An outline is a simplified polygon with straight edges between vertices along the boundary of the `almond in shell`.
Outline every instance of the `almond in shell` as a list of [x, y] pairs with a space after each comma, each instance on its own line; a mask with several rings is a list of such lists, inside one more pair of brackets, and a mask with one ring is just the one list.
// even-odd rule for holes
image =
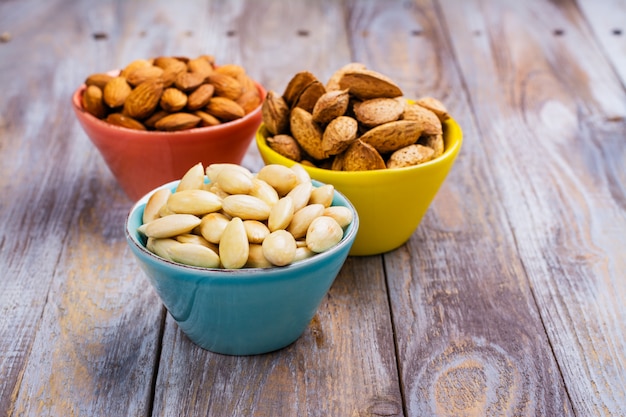
[[303, 71], [296, 73], [288, 83], [282, 96], [289, 107], [293, 107], [304, 90], [312, 83], [318, 81], [316, 77], [312, 73], [308, 71]]
[[433, 149], [434, 153], [433, 158], [435, 158], [443, 154], [445, 147], [443, 138], [443, 134], [438, 134], [434, 135], [422, 135], [417, 143], [426, 146]]
[[356, 117], [359, 122], [368, 127], [372, 127], [397, 120], [398, 120], [403, 113], [405, 105], [400, 101], [393, 98], [375, 98], [360, 102], [357, 102], [354, 106], [354, 112]]
[[372, 146], [358, 139], [351, 144], [341, 156], [341, 170], [346, 171], [358, 171], [382, 169], [386, 168], [385, 162], [377, 150]]
[[358, 122], [353, 118], [346, 116], [339, 116], [331, 121], [327, 126], [323, 133], [322, 140], [322, 149], [326, 155], [330, 156], [338, 154], [344, 151], [350, 144], [356, 140], [358, 131]]
[[399, 120], [380, 125], [373, 128], [361, 135], [360, 140], [372, 146], [381, 154], [389, 153], [414, 143], [418, 140], [421, 134], [420, 126], [418, 122], [407, 120]]
[[414, 144], [402, 148], [392, 153], [387, 162], [387, 168], [399, 168], [417, 165], [433, 159], [434, 155], [434, 149], [418, 144]]
[[300, 161], [302, 157], [300, 146], [296, 140], [292, 136], [285, 134], [280, 134], [267, 138], [267, 143], [269, 147], [281, 155], [289, 159], [296, 161]]
[[324, 85], [319, 81], [315, 80], [307, 86], [301, 93], [295, 102], [294, 102], [292, 107], [298, 107], [302, 108], [308, 112], [312, 112], [315, 105], [318, 100], [326, 91]]
[[422, 133], [426, 135], [437, 135], [443, 133], [442, 124], [438, 116], [432, 111], [427, 108], [417, 104], [408, 104], [405, 109], [402, 116], [403, 120], [411, 120], [419, 122]]
[[374, 98], [383, 97], [392, 98], [404, 95], [398, 85], [390, 78], [376, 71], [363, 69], [364, 70], [349, 70], [344, 72], [339, 82], [340, 89], [348, 89], [350, 93], [361, 100], [366, 100]]
[[361, 63], [355, 62], [351, 63], [347, 64], [342, 67], [338, 70], [333, 73], [326, 84], [326, 90], [329, 91], [340, 90], [339, 82], [343, 76], [345, 72], [357, 70], [358, 71], [367, 69], [365, 65]]
[[328, 156], [323, 149], [322, 142], [323, 133], [321, 128], [313, 121], [311, 113], [299, 107], [295, 107], [291, 112], [290, 121], [290, 127], [292, 135], [304, 151], [313, 158], [319, 160], [325, 159]]
[[334, 91], [329, 91], [319, 97], [312, 111], [313, 120], [318, 123], [325, 124], [336, 118], [345, 114], [349, 104], [350, 98], [347, 90], [332, 90]]
[[443, 122], [450, 118], [449, 112], [443, 103], [439, 100], [435, 98], [426, 96], [428, 97], [423, 97], [417, 100], [416, 103], [417, 104], [428, 109], [432, 111], [437, 115], [441, 122]]
[[261, 109], [262, 112], [262, 116], [265, 126], [271, 135], [286, 133], [289, 127], [290, 112], [289, 107], [283, 97], [279, 95], [274, 91], [270, 90], [267, 93]]

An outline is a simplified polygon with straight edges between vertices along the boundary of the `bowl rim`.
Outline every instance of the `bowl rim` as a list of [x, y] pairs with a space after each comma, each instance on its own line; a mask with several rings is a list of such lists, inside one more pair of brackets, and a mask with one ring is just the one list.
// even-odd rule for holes
[[[333, 200], [338, 196], [344, 205], [350, 209], [353, 214], [353, 219], [350, 225], [344, 230], [344, 234], [340, 242], [325, 252], [318, 253], [311, 257], [283, 266], [275, 266], [267, 268], [256, 267], [252, 268], [229, 269], [219, 268], [206, 268], [182, 264], [162, 258], [148, 250], [142, 243], [137, 240], [130, 230], [130, 220], [134, 213], [144, 207], [149, 197], [155, 192], [164, 188], [175, 190], [180, 180], [175, 180], [155, 188], [147, 193], [136, 202], [127, 214], [125, 222], [125, 239], [151, 260], [169, 268], [179, 268], [183, 271], [194, 274], [196, 278], [204, 273], [208, 273], [204, 278], [210, 279], [231, 278], [246, 279], [270, 277], [275, 278], [279, 275], [289, 275], [289, 272], [295, 272], [312, 264], [322, 262], [333, 256], [347, 245], [351, 246], [355, 239], [359, 228], [359, 219], [357, 210], [347, 197], [335, 188]], [[172, 278], [184, 280], [192, 278], [182, 273], [173, 275]], [[312, 178], [313, 186], [318, 187], [325, 184]]]
[[271, 154], [273, 158], [279, 161], [278, 163], [289, 166], [299, 163], [310, 173], [317, 174], [324, 176], [331, 175], [348, 179], [351, 177], [356, 177], [368, 175], [373, 175], [390, 176], [399, 173], [428, 169], [429, 167], [437, 165], [449, 159], [454, 159], [462, 146], [463, 138], [463, 133], [461, 128], [454, 118], [450, 117], [442, 123], [444, 128], [444, 142], [446, 138], [446, 133], [453, 135], [456, 139], [451, 146], [447, 146], [441, 155], [431, 160], [417, 165], [390, 169], [389, 168], [363, 171], [336, 171], [303, 164], [288, 158], [280, 154], [274, 150], [267, 144], [266, 135], [267, 130], [264, 122], [259, 125], [255, 139], [258, 149], [261, 154], [266, 153]]
[[[227, 122], [214, 126], [195, 127], [190, 129], [176, 131], [138, 130], [115, 125], [109, 123], [92, 115], [84, 109], [81, 98], [82, 94], [87, 87], [85, 83], [76, 88], [72, 94], [71, 99], [72, 105], [76, 113], [84, 116], [88, 121], [97, 125], [103, 128], [114, 130], [120, 130], [127, 133], [132, 132], [136, 139], [147, 137], [153, 138], [158, 137], [182, 136], [192, 134], [205, 133], [209, 131], [214, 132], [235, 128], [239, 125], [248, 123], [250, 120], [259, 116], [267, 93], [265, 88], [257, 81], [253, 80], [261, 98], [260, 104], [253, 110], [241, 118]], [[120, 70], [107, 71], [107, 74], [116, 75]]]

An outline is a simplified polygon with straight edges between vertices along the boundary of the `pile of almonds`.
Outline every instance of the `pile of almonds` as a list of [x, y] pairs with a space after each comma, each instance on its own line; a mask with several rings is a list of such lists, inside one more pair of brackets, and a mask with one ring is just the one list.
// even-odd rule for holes
[[305, 169], [299, 163], [290, 168], [275, 164], [265, 165], [256, 175], [240, 165], [225, 163], [210, 164], [206, 169], [199, 163], [187, 171], [174, 192], [168, 189], [161, 189], [152, 194], [147, 202], [139, 232], [148, 238], [146, 248], [160, 257], [179, 263], [200, 267], [233, 269], [284, 266], [328, 250], [338, 244], [343, 238], [344, 230], [353, 220], [353, 212], [345, 206], [333, 206], [334, 187], [328, 184], [315, 187]]
[[291, 79], [282, 95], [269, 90], [262, 107], [262, 115], [267, 134], [267, 145], [289, 159], [309, 165], [332, 170], [353, 171], [394, 168], [416, 165], [440, 156], [444, 150], [442, 122], [450, 117], [444, 105], [437, 98], [423, 97], [414, 101], [407, 101], [398, 85], [385, 75], [366, 68], [362, 63], [351, 63], [336, 71], [325, 85], [308, 71], [299, 72]]
[[138, 59], [129, 64], [116, 75], [105, 73], [91, 74], [85, 81], [86, 86], [82, 98], [83, 106], [87, 112], [109, 123], [126, 128], [144, 130], [175, 131], [207, 126], [213, 126], [241, 118], [255, 109], [261, 104], [262, 99], [254, 81], [248, 76], [244, 68], [236, 64], [216, 65], [213, 57], [209, 55], [202, 55], [196, 58], [162, 56], [152, 59]]

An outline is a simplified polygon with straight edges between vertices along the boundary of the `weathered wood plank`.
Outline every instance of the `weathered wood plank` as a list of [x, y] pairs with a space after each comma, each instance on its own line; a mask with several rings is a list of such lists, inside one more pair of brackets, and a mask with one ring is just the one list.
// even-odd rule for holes
[[163, 342], [163, 349], [155, 393], [154, 416], [240, 416], [244, 415], [321, 416], [402, 415], [402, 401], [398, 385], [386, 292], [380, 256], [360, 259], [349, 258], [308, 329], [294, 344], [276, 352], [262, 355], [238, 357], [225, 356], [204, 351], [191, 343], [173, 323], [168, 323]]
[[[114, 46], [105, 46], [91, 35], [102, 29], [74, 24], [90, 20], [83, 9], [58, 1], [43, 5], [37, 2], [3, 3], [1, 15], [10, 17], [11, 41], [1, 48], [3, 98], [1, 103], [3, 117], [1, 179], [4, 198], [0, 212], [2, 228], [2, 272], [0, 306], [2, 310], [0, 348], [2, 358], [0, 404], [3, 415], [37, 416], [80, 415], [145, 415], [150, 406], [151, 385], [164, 311], [153, 293], [145, 291], [146, 283], [139, 275], [139, 268], [130, 261], [123, 234], [123, 225], [130, 203], [116, 185], [101, 159], [76, 122], [69, 103], [71, 93], [90, 72], [102, 70], [103, 63], [111, 62], [117, 65]], [[89, 10], [101, 12], [99, 18], [113, 17], [115, 10], [102, 6]]]
[[592, 30], [595, 38], [601, 45], [606, 59], [610, 61], [614, 69], [620, 78], [622, 85], [626, 85], [626, 44], [623, 39], [626, 35], [626, 3], [619, 0], [605, 0], [601, 1], [583, 0], [575, 0], [578, 6]]
[[[366, 4], [358, 14], [360, 18], [351, 29], [354, 34], [368, 30], [368, 37], [355, 51], [357, 57], [366, 55], [385, 73], [396, 73], [395, 78], [402, 79], [406, 90], [418, 95], [431, 95], [444, 101], [465, 129], [465, 142], [457, 164], [418, 230], [407, 245], [384, 256], [385, 260], [407, 415], [468, 416], [501, 415], [573, 415], [572, 411], [528, 284], [523, 265], [518, 261], [516, 243], [510, 231], [504, 207], [500, 204], [489, 167], [494, 163], [488, 156], [476, 127], [469, 103], [474, 98], [465, 96], [463, 82], [472, 83], [478, 80], [456, 72], [455, 58], [447, 41], [446, 27], [431, 2], [419, 2], [406, 10], [402, 18], [381, 4]], [[407, 53], [395, 55], [385, 52], [384, 45], [393, 45]]]
[[[389, 312], [380, 257], [348, 262], [310, 327], [300, 339], [288, 348], [272, 354], [250, 357], [233, 358], [209, 353], [190, 344], [171, 321], [167, 322], [155, 395], [154, 415], [173, 416], [192, 415], [303, 415], [316, 416], [339, 415], [402, 415], [402, 405], [395, 362], [395, 355], [389, 320]], [[246, 7], [230, 3], [220, 3], [220, 15], [230, 16], [241, 29], [226, 42], [235, 42], [241, 56], [236, 58], [268, 88], [282, 93], [291, 77], [298, 71], [307, 69], [324, 81], [337, 69], [350, 61], [349, 36], [345, 31], [343, 6], [334, 2], [247, 2]], [[226, 33], [230, 23], [221, 19], [212, 26], [217, 33]], [[250, 161], [259, 156], [254, 146], [248, 154]]]
[[625, 356], [626, 288], [624, 277], [626, 266], [623, 250], [625, 244], [626, 158], [624, 115], [626, 110], [624, 90], [602, 54], [574, 4], [570, 2], [547, 3], [539, 1], [489, 4], [474, 2], [442, 2], [443, 13], [476, 116], [478, 130], [486, 153], [490, 174], [514, 236], [523, 269], [527, 276], [576, 415], [601, 416], [626, 414]]

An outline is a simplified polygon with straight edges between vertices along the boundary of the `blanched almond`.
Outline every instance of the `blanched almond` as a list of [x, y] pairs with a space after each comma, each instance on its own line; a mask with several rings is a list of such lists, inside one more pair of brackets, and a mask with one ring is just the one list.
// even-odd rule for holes
[[250, 195], [237, 194], [225, 197], [222, 201], [222, 210], [227, 214], [233, 217], [238, 217], [244, 220], [258, 220], [263, 221], [268, 219], [270, 211], [270, 206], [264, 201], [257, 197]]
[[257, 174], [257, 178], [266, 182], [276, 190], [279, 196], [284, 196], [297, 185], [297, 178], [294, 171], [285, 166], [277, 164], [268, 164], [261, 168]]
[[295, 212], [293, 199], [289, 196], [285, 196], [278, 201], [271, 209], [268, 219], [268, 228], [271, 232], [281, 229], [286, 229], [292, 220], [293, 216]]
[[311, 223], [306, 233], [306, 239], [307, 247], [312, 251], [316, 253], [321, 253], [331, 248], [340, 242], [343, 237], [343, 229], [333, 218], [325, 216], [321, 216], [314, 219]]
[[220, 258], [217, 253], [205, 246], [192, 243], [182, 243], [179, 245], [172, 245], [168, 250], [170, 256], [172, 261], [184, 264], [194, 266], [206, 268], [216, 268], [220, 266]]
[[279, 266], [284, 266], [292, 263], [296, 254], [296, 243], [293, 235], [283, 229], [279, 229], [269, 234], [262, 243], [263, 254], [266, 259], [274, 265]]
[[257, 220], [244, 220], [243, 222], [244, 226], [249, 243], [255, 243], [260, 244], [270, 233], [270, 229], [264, 223]]
[[138, 231], [148, 237], [163, 238], [173, 237], [183, 233], [187, 233], [200, 224], [201, 219], [196, 216], [189, 214], [173, 214], [153, 220], [148, 223], [142, 224], [138, 229]]
[[169, 189], [160, 189], [152, 194], [149, 198], [144, 209], [142, 220], [142, 223], [147, 223], [160, 217], [159, 212], [161, 208], [166, 204], [171, 192]]
[[325, 208], [322, 204], [310, 204], [294, 213], [293, 219], [287, 229], [296, 239], [306, 236], [308, 227], [315, 218], [322, 216]]
[[219, 245], [219, 253], [221, 262], [224, 268], [231, 269], [236, 269], [241, 268], [246, 264], [249, 253], [249, 244], [243, 222], [241, 218], [235, 217], [228, 224], [224, 230]]
[[214, 213], [210, 213], [202, 217], [201, 222], [199, 226], [199, 230], [201, 234], [207, 241], [211, 243], [218, 244], [226, 227], [230, 221], [229, 217], [221, 213], [216, 212]]
[[218, 211], [222, 208], [222, 199], [212, 192], [198, 189], [189, 189], [187, 190], [177, 191], [170, 196], [167, 203], [169, 209], [176, 213], [181, 213], [199, 215], [199, 216]]

